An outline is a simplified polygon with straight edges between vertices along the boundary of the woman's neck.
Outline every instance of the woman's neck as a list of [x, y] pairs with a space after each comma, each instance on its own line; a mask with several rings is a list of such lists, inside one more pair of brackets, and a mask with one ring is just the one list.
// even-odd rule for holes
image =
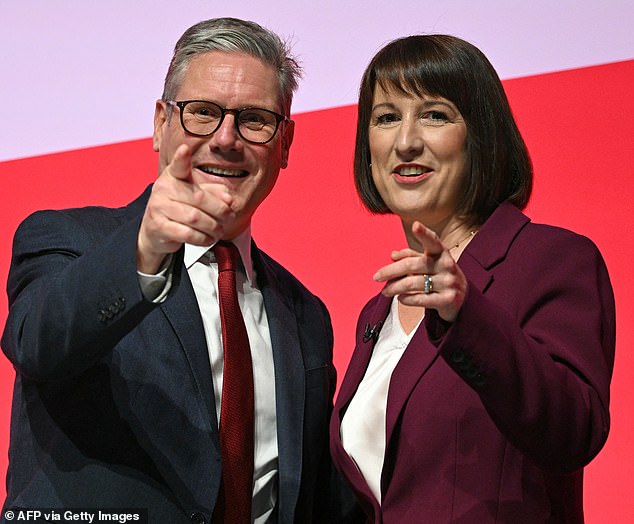
[[[435, 232], [447, 249], [453, 252], [466, 246], [477, 230], [477, 226], [473, 226], [463, 217], [459, 217], [454, 215], [440, 222], [431, 224], [419, 221], [428, 228]], [[412, 226], [415, 221], [404, 221], [403, 219], [402, 223], [407, 242], [409, 247], [416, 250], [421, 251], [422, 247], [412, 232]]]

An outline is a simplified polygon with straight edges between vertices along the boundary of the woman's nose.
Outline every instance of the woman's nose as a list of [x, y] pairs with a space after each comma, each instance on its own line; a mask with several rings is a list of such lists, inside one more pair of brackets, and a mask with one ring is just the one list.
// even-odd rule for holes
[[416, 125], [416, 123], [408, 120], [403, 120], [400, 126], [396, 139], [395, 148], [398, 154], [404, 157], [415, 157], [422, 153], [424, 146], [423, 136], [421, 127]]

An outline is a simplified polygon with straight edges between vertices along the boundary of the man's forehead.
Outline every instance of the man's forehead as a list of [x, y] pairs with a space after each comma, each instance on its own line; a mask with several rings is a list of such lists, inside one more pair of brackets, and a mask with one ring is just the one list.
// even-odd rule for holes
[[205, 89], [216, 90], [229, 89], [238, 85], [246, 92], [253, 91], [259, 98], [267, 99], [268, 104], [272, 103], [278, 107], [281, 103], [281, 89], [278, 76], [273, 66], [262, 59], [240, 51], [214, 51], [200, 53], [191, 58], [184, 71], [180, 82], [178, 91], [187, 91], [191, 89]]

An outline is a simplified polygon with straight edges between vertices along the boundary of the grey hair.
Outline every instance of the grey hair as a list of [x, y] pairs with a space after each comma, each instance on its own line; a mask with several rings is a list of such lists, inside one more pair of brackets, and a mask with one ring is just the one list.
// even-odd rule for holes
[[244, 53], [254, 57], [273, 67], [278, 74], [280, 103], [285, 116], [289, 116], [293, 94], [302, 75], [302, 69], [296, 58], [291, 55], [290, 45], [273, 32], [254, 22], [231, 18], [217, 18], [199, 22], [185, 31], [176, 44], [171, 62], [164, 82], [163, 100], [173, 99], [192, 59], [201, 54], [213, 51]]

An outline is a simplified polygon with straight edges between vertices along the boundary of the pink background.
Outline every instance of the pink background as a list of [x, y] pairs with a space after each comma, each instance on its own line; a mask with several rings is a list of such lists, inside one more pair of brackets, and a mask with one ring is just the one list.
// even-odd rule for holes
[[[255, 220], [254, 235], [259, 244], [286, 265], [326, 302], [334, 319], [336, 364], [342, 374], [351, 352], [356, 315], [369, 296], [379, 290], [370, 277], [387, 258], [390, 251], [405, 244], [398, 223], [391, 217], [373, 217], [363, 210], [354, 193], [351, 173], [357, 84], [369, 57], [386, 42], [401, 35], [425, 32], [447, 32], [470, 40], [485, 52], [501, 75], [536, 168], [535, 190], [527, 211], [535, 221], [559, 224], [592, 237], [604, 255], [613, 280], [617, 304], [617, 356], [612, 391], [612, 431], [606, 447], [586, 470], [586, 520], [590, 523], [629, 523], [634, 512], [630, 478], [634, 465], [634, 430], [628, 410], [634, 399], [632, 343], [634, 336], [631, 319], [634, 312], [629, 264], [634, 255], [631, 238], [634, 152], [634, 104], [629, 86], [634, 83], [634, 4], [625, 0], [606, 3], [538, 0], [529, 2], [447, 0], [427, 5], [411, 0], [387, 4], [375, 1], [329, 2], [290, 5], [278, 0], [253, 6], [239, 0], [222, 9], [217, 2], [187, 0], [179, 3], [110, 1], [89, 6], [83, 1], [54, 2], [27, 1], [0, 4], [0, 283], [4, 285], [9, 264], [12, 234], [20, 221], [32, 210], [93, 204], [122, 205], [136, 196], [156, 175], [156, 161], [150, 142], [153, 102], [159, 95], [173, 44], [185, 28], [201, 19], [216, 16], [235, 16], [254, 19], [292, 40], [306, 72], [293, 106], [297, 129], [289, 166]], [[4, 358], [0, 358], [0, 477], [5, 469], [13, 370]], [[0, 326], [6, 317], [6, 297], [0, 300]], [[561, 257], [575, 253], [553, 253], [553, 264]]]

